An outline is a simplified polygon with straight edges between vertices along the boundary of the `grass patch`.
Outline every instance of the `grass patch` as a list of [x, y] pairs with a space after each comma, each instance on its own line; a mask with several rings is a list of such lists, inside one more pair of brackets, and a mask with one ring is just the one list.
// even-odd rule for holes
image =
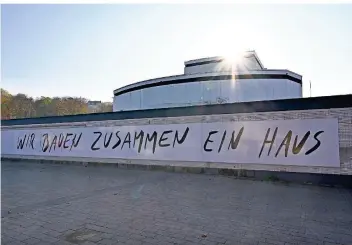
[[265, 180], [267, 181], [276, 182], [281, 180], [275, 175], [270, 175], [266, 177]]

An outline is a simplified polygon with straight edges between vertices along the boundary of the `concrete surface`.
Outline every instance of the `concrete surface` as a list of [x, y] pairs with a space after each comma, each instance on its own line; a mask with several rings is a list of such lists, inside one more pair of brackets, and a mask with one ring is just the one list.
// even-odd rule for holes
[[134, 170], [128, 170], [110, 167], [88, 167], [68, 165], [40, 164], [25, 162], [12, 162], [2, 161], [1, 185], [2, 223], [1, 244], [121, 244], [285, 244], [352, 244], [352, 196], [350, 190], [343, 189], [234, 179], [230, 177]]

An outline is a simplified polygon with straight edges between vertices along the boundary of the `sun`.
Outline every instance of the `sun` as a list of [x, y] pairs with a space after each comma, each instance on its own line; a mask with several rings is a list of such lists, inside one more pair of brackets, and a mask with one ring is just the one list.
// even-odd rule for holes
[[245, 52], [236, 51], [238, 52], [233, 52], [229, 53], [226, 55], [224, 57], [225, 62], [233, 67], [239, 65], [243, 62], [243, 53]]

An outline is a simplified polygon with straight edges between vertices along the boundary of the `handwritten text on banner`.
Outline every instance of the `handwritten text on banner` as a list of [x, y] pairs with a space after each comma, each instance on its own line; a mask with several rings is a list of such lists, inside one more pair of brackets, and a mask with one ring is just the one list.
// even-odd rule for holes
[[339, 167], [339, 150], [338, 127], [337, 119], [307, 119], [302, 120], [249, 121], [233, 122], [198, 123], [159, 125], [100, 127], [53, 128], [47, 129], [10, 129], [2, 130], [2, 154], [52, 156], [137, 159], [185, 161], [217, 162], [228, 163], [247, 163], [289, 165], [312, 166]]

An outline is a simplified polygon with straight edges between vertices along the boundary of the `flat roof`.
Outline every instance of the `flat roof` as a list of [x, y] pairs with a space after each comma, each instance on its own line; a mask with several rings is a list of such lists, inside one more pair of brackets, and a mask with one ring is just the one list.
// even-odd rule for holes
[[[185, 66], [193, 66], [200, 65], [204, 64], [211, 63], [221, 62], [227, 58], [224, 56], [215, 56], [213, 57], [209, 57], [197, 59], [186, 61], [184, 62]], [[261, 69], [265, 69], [263, 65], [255, 51], [247, 51], [243, 53], [243, 58], [245, 58], [254, 57], [258, 63], [260, 65]]]

